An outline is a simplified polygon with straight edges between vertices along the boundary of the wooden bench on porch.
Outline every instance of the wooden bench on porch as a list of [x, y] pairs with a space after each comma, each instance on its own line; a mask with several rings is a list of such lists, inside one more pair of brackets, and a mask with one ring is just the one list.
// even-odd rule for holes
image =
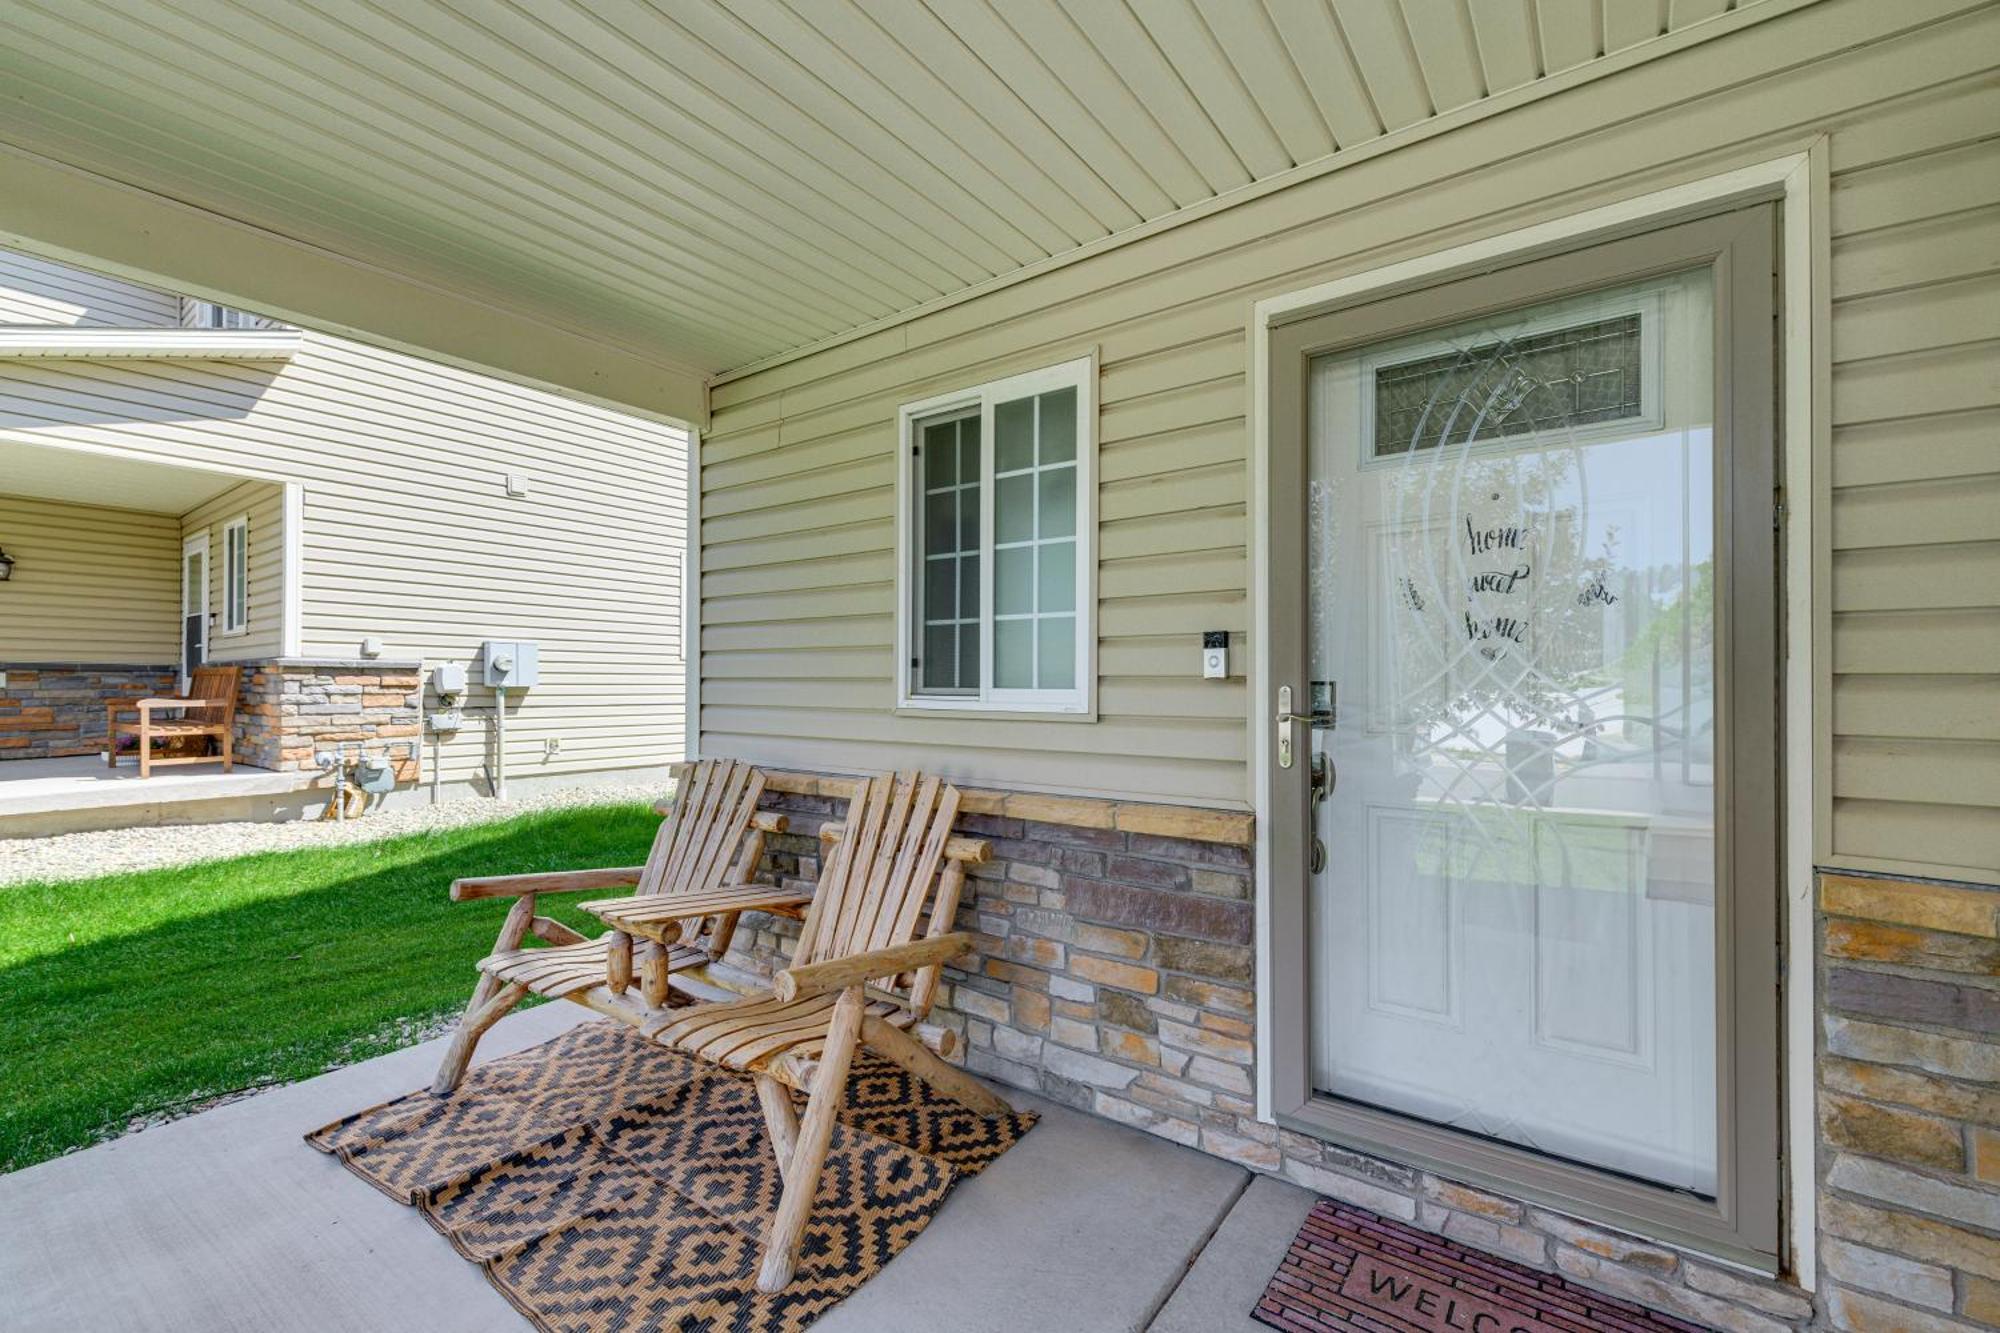
[[[160, 740], [216, 738], [223, 770], [229, 772], [233, 764], [233, 725], [241, 668], [233, 666], [201, 666], [194, 671], [186, 695], [117, 701], [107, 704], [107, 764], [117, 767], [118, 739], [124, 735], [136, 736], [140, 777], [149, 777], [153, 766], [211, 762], [215, 756], [204, 754], [178, 754], [168, 757], [153, 757], [153, 745]], [[156, 711], [183, 710], [178, 718], [155, 717]], [[137, 721], [119, 721], [119, 714], [137, 711]]]

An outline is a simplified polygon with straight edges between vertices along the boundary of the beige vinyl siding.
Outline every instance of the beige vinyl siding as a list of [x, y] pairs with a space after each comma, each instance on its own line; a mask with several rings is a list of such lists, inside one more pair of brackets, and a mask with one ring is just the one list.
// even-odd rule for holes
[[[208, 538], [209, 604], [211, 619], [208, 646], [209, 661], [223, 663], [278, 656], [283, 650], [283, 487], [273, 482], [243, 482], [182, 516], [182, 531], [188, 537], [205, 530]], [[247, 517], [247, 623], [242, 634], [224, 633], [225, 526], [239, 517]]]
[[0, 250], [0, 325], [61, 325], [79, 327], [172, 327], [179, 323], [180, 300], [174, 295], [134, 283], [70, 267], [28, 255]]
[[174, 516], [0, 494], [0, 544], [17, 563], [10, 580], [0, 584], [0, 666], [71, 662], [135, 665], [169, 665], [179, 659], [179, 566], [181, 527]]
[[[1247, 631], [1247, 318], [1254, 300], [1798, 149], [1828, 132], [1833, 171], [1833, 586], [1825, 601], [1835, 690], [1830, 856], [1839, 864], [2000, 868], [2000, 741], [1948, 727], [1954, 710], [1999, 713], [2000, 595], [1992, 576], [2000, 401], [1992, 229], [2000, 199], [2000, 87], [1992, 78], [2000, 9], [1947, 0], [1889, 6], [1832, 0], [1659, 59], [815, 355], [717, 385], [703, 455], [703, 750], [852, 768], [918, 763], [991, 784], [1247, 805], [1249, 644], [1235, 640], [1228, 683], [1197, 678], [1199, 630]], [[1100, 722], [1096, 725], [893, 716], [894, 418], [898, 404], [1095, 349], [1100, 357]], [[1864, 713], [1859, 688], [1893, 695]], [[1922, 573], [1942, 560], [1954, 573], [1943, 585]]]
[[[300, 650], [307, 657], [353, 659], [369, 636], [384, 640], [384, 660], [472, 661], [484, 638], [534, 638], [541, 646], [542, 684], [516, 696], [506, 726], [510, 780], [658, 766], [681, 758], [683, 722], [679, 573], [685, 538], [685, 434], [663, 424], [310, 332], [290, 363], [97, 361], [0, 362], [0, 435], [44, 444], [65, 442], [154, 461], [192, 464], [302, 484]], [[252, 508], [252, 615], [259, 651], [278, 651], [260, 616], [282, 606], [282, 580], [281, 511]], [[465, 728], [441, 747], [446, 782], [479, 779], [490, 761], [491, 693], [475, 686]], [[219, 628], [221, 525], [237, 511], [220, 500], [213, 510], [213, 603]], [[504, 493], [509, 472], [528, 483], [525, 498]], [[234, 642], [216, 635], [217, 652], [238, 656]], [[560, 754], [544, 759], [548, 739], [560, 741]]]
[[1870, 129], [1833, 138], [1832, 245], [1833, 345], [1832, 558], [1832, 852], [1838, 865], [1952, 873], [2000, 868], [2000, 246], [2000, 139], [2000, 88], [1990, 79], [1955, 105], [1941, 97], [1913, 103]]

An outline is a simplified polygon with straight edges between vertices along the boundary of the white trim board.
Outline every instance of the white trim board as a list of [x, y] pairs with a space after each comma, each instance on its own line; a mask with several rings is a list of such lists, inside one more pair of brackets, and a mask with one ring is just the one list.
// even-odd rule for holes
[[687, 428], [686, 494], [684, 507], [685, 551], [681, 564], [682, 644], [684, 683], [683, 759], [690, 762], [701, 758], [702, 597], [701, 590], [702, 553], [701, 516], [702, 483], [700, 453], [702, 436], [699, 427]]
[[304, 486], [296, 481], [286, 481], [282, 490], [280, 654], [292, 659], [302, 654], [303, 546], [304, 542], [303, 519]]
[[181, 359], [254, 361], [289, 360], [299, 349], [303, 336], [295, 331], [243, 331], [188, 329], [0, 328], [0, 358], [27, 359]]
[[[1784, 1222], [1788, 1272], [1809, 1291], [1816, 1281], [1816, 1175], [1813, 1106], [1813, 872], [1815, 849], [1818, 648], [1814, 631], [1814, 590], [1822, 586], [1828, 556], [1814, 519], [1825, 512], [1828, 479], [1820, 460], [1829, 421], [1830, 384], [1827, 202], [1829, 169], [1823, 136], [1799, 152], [1255, 302], [1249, 320], [1251, 408], [1251, 624], [1254, 643], [1261, 644], [1269, 621], [1269, 336], [1272, 326], [1319, 307], [1527, 259], [1539, 251], [1671, 222], [1735, 203], [1776, 198], [1783, 202], [1782, 273], [1782, 483], [1787, 502], [1782, 541], [1784, 568], [1784, 930], [1783, 1067], [1781, 1083], [1786, 1148]], [[1269, 652], [1257, 651], [1249, 719], [1255, 811], [1257, 1115], [1272, 1120], [1270, 791], [1268, 769], [1275, 686]]]

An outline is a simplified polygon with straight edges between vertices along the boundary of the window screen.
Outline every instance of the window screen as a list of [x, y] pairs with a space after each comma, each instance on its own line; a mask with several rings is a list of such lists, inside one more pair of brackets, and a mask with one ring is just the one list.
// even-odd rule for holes
[[980, 572], [980, 418], [976, 412], [918, 423], [917, 467], [922, 499], [919, 525], [922, 567], [918, 592], [921, 630], [917, 668], [919, 689], [933, 693], [977, 692], [979, 686]]

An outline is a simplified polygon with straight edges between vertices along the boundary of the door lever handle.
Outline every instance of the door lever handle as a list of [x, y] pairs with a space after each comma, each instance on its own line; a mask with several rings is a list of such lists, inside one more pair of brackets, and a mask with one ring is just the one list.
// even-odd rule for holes
[[1311, 721], [1292, 712], [1293, 692], [1291, 685], [1279, 686], [1277, 694], [1277, 710], [1275, 719], [1277, 728], [1277, 761], [1280, 769], [1289, 769], [1293, 766], [1294, 752], [1293, 724], [1298, 721]]

